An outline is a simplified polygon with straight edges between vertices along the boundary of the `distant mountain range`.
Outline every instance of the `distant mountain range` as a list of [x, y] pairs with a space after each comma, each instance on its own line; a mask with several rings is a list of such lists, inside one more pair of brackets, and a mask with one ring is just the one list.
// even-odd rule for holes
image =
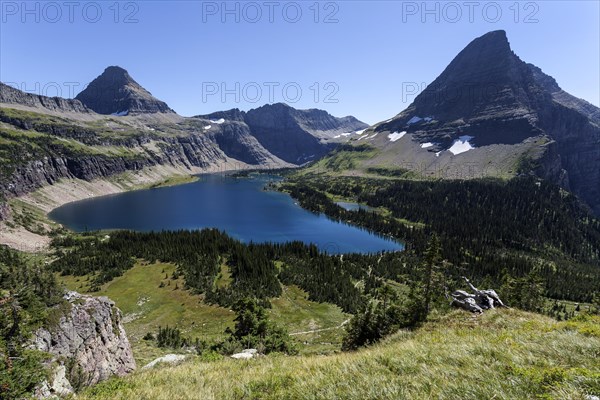
[[0, 171], [0, 192], [8, 196], [21, 195], [64, 178], [78, 178], [87, 180], [155, 166], [170, 166], [195, 172], [202, 170], [278, 167], [295, 167], [324, 156], [338, 143], [346, 140], [357, 131], [365, 129], [368, 125], [350, 116], [337, 119], [321, 109], [297, 110], [285, 104], [270, 104], [244, 113], [237, 109], [189, 118], [179, 116], [165, 103], [155, 98], [132, 78], [127, 71], [119, 67], [110, 66], [74, 99], [52, 98], [23, 92], [0, 82], [0, 158], [4, 166]]
[[342, 163], [336, 163], [337, 151], [317, 165], [328, 167], [335, 164], [335, 173], [383, 173], [400, 176], [408, 172], [412, 178], [472, 178], [492, 176], [505, 178], [532, 173], [551, 181], [578, 195], [596, 214], [600, 216], [600, 109], [563, 91], [553, 78], [534, 65], [525, 63], [512, 51], [505, 31], [493, 31], [474, 40], [454, 58], [442, 74], [421, 93], [409, 107], [394, 117], [370, 127], [353, 117], [336, 118], [321, 109], [298, 110], [284, 104], [270, 104], [246, 112], [235, 109], [187, 118], [180, 116], [136, 82], [125, 69], [110, 66], [74, 99], [51, 98], [29, 94], [0, 83], [0, 158], [4, 166], [0, 171], [0, 192], [9, 196], [22, 194], [64, 178], [91, 179], [159, 165], [206, 170], [219, 166], [228, 169], [243, 167], [295, 167], [320, 158], [344, 142], [369, 151], [355, 152]]
[[[343, 136], [344, 133], [354, 133], [366, 129], [368, 125], [351, 116], [340, 118], [334, 117], [325, 111], [317, 109], [299, 110], [282, 103], [278, 103], [243, 112], [237, 109], [195, 117], [214, 121], [215, 120], [236, 121], [247, 126], [253, 137], [264, 147], [277, 157], [291, 164], [297, 164], [315, 160], [320, 158], [333, 148], [331, 141], [342, 137], [349, 138], [350, 135]], [[245, 161], [245, 155], [238, 152], [235, 157]], [[324, 147], [323, 143], [330, 143]]]
[[505, 31], [492, 31], [474, 40], [454, 58], [442, 74], [421, 93], [408, 108], [389, 120], [376, 124], [361, 135], [352, 139], [351, 144], [368, 144], [376, 149], [375, 155], [361, 161], [356, 169], [381, 168], [391, 170], [409, 170], [414, 175], [425, 177], [468, 178], [490, 176], [509, 177], [524, 173], [533, 173], [550, 180], [575, 193], [600, 216], [600, 109], [563, 91], [553, 78], [543, 73], [540, 68], [524, 62], [512, 51]]

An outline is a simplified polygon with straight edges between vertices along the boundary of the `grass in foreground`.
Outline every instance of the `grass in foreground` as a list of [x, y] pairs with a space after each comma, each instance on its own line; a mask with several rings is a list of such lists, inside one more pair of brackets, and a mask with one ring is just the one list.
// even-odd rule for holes
[[87, 390], [79, 399], [316, 399], [577, 399], [600, 394], [600, 317], [579, 318], [568, 322], [557, 322], [549, 318], [516, 310], [492, 310], [479, 317], [460, 311], [456, 311], [413, 332], [400, 332], [377, 346], [356, 352], [325, 356], [296, 357], [272, 356], [246, 361], [226, 359], [209, 362], [193, 359], [179, 366], [158, 368], [136, 373], [123, 379], [114, 379]]

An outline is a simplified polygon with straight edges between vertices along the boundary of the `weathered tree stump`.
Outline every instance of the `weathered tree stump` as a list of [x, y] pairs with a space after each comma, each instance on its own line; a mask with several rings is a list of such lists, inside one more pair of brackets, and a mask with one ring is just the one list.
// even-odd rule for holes
[[475, 287], [471, 283], [465, 276], [463, 278], [474, 293], [472, 294], [462, 290], [456, 290], [450, 295], [452, 299], [451, 306], [457, 307], [475, 313], [482, 313], [486, 310], [498, 307], [507, 307], [501, 300], [495, 290], [490, 289], [486, 290], [480, 290]]

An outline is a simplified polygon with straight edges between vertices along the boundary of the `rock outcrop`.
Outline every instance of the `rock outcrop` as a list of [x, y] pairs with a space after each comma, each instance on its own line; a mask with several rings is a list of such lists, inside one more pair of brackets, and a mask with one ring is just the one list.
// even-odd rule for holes
[[79, 385], [92, 385], [116, 375], [123, 376], [133, 371], [136, 367], [131, 348], [122, 324], [122, 316], [120, 311], [110, 299], [103, 297], [93, 297], [81, 295], [75, 292], [70, 292], [65, 295], [71, 309], [57, 321], [55, 326], [38, 329], [35, 335], [35, 346], [38, 350], [50, 353], [56, 362], [65, 368], [61, 374], [61, 366], [55, 371], [55, 375], [63, 383], [52, 382], [46, 385], [51, 391], [53, 387], [59, 387], [63, 390], [68, 387], [64, 380], [77, 379]]
[[110, 115], [111, 114], [124, 115], [146, 113], [173, 113], [174, 111], [169, 108], [167, 104], [157, 99], [149, 92], [137, 83], [124, 68], [116, 66], [107, 67], [104, 72], [90, 83], [76, 98], [89, 108], [100, 114]]
[[72, 395], [75, 391], [71, 384], [67, 378], [67, 370], [64, 365], [60, 365], [55, 368], [49, 381], [44, 381], [36, 390], [34, 394], [34, 398], [39, 399], [55, 399]]

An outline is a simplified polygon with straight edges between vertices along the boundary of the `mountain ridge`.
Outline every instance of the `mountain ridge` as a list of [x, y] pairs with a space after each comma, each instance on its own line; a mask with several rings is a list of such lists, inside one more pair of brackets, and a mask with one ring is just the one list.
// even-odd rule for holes
[[319, 158], [332, 149], [332, 145], [323, 145], [323, 141], [332, 140], [338, 135], [345, 132], [352, 132], [369, 127], [368, 125], [351, 116], [337, 118], [323, 110], [315, 109], [302, 110], [296, 109], [284, 103], [265, 104], [266, 105], [247, 111], [241, 111], [237, 109], [197, 116], [193, 118], [202, 118], [210, 120], [231, 118], [247, 125], [255, 138], [274, 155], [290, 163], [302, 163]]
[[52, 111], [69, 111], [86, 114], [93, 112], [80, 101], [75, 99], [67, 99], [59, 97], [49, 97], [41, 95], [33, 94], [22, 91], [4, 83], [0, 82], [0, 103], [8, 104], [12, 104], [45, 109]]
[[364, 168], [388, 166], [415, 171], [422, 176], [429, 177], [472, 178], [490, 176], [508, 177], [532, 172], [577, 194], [596, 214], [600, 214], [600, 109], [563, 91], [555, 80], [539, 68], [523, 61], [512, 51], [505, 30], [490, 32], [472, 41], [453, 59], [443, 71], [405, 110], [388, 120], [374, 125], [360, 137], [349, 143], [369, 144], [377, 148], [377, 154], [361, 163]]
[[[351, 116], [338, 118], [318, 109], [298, 110], [284, 103], [268, 104], [246, 111], [234, 109], [186, 118], [180, 116], [138, 84], [123, 67], [109, 67], [73, 100], [24, 94], [13, 88], [1, 86], [0, 103], [30, 107], [40, 112], [70, 113], [108, 126], [109, 138], [99, 136], [87, 128], [64, 126], [82, 124], [69, 120], [58, 126], [54, 124], [36, 124], [2, 114], [0, 121], [13, 128], [39, 130], [55, 136], [64, 136], [93, 145], [123, 145], [136, 149], [156, 140], [170, 142], [159, 153], [178, 145], [178, 164], [205, 167], [216, 159], [238, 161], [252, 166], [271, 165], [301, 165], [321, 158], [340, 143], [367, 144], [377, 149], [372, 156], [362, 158], [361, 168], [388, 168], [415, 171], [422, 177], [466, 178], [492, 176], [509, 177], [522, 173], [534, 173], [577, 194], [596, 214], [600, 213], [600, 109], [563, 91], [555, 80], [537, 67], [521, 60], [512, 50], [505, 31], [490, 32], [474, 40], [453, 58], [446, 68], [406, 109], [390, 119], [370, 127]], [[158, 156], [145, 150], [150, 165], [174, 162], [173, 155]], [[99, 86], [111, 89], [99, 95], [93, 93]], [[115, 133], [132, 131], [133, 135], [118, 137]], [[157, 136], [178, 136], [176, 145], [172, 139]], [[119, 117], [109, 124], [102, 119]], [[128, 162], [136, 168], [141, 164]]]

